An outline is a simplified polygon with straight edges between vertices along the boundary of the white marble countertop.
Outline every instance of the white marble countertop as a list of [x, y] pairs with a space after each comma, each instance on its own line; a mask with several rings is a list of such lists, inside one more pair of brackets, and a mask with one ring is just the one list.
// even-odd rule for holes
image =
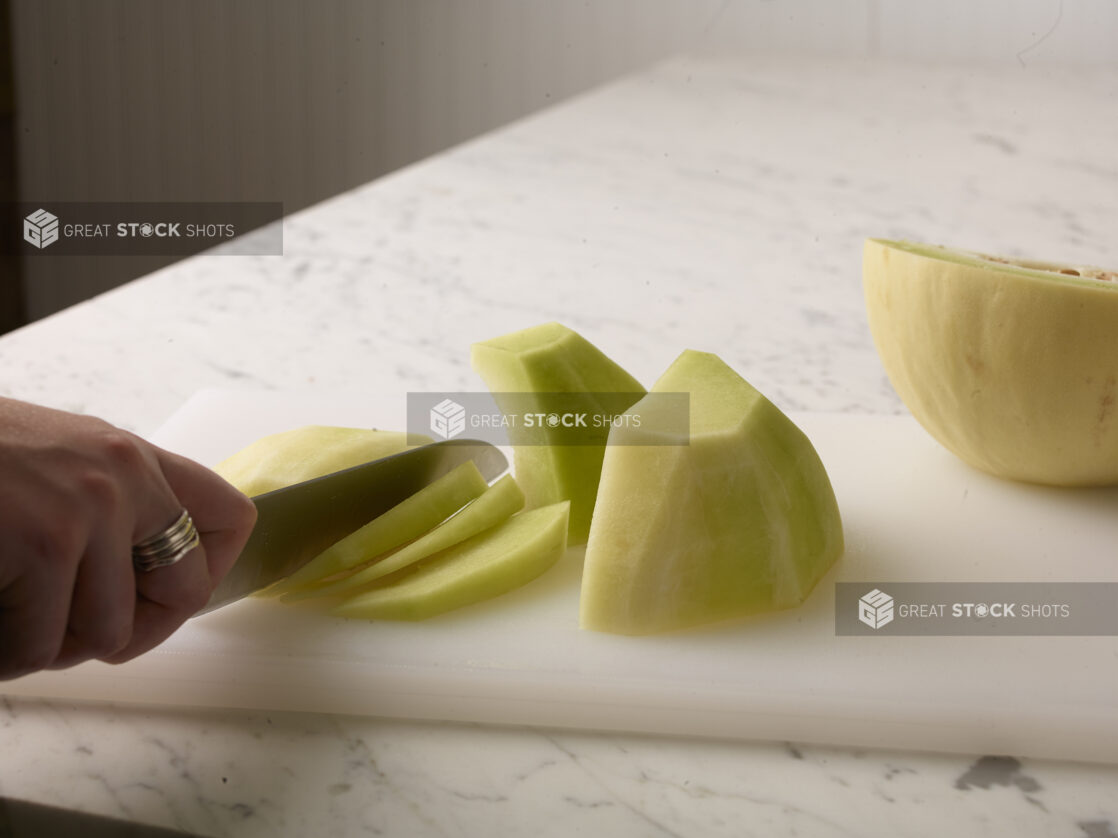
[[[0, 339], [0, 393], [95, 415], [148, 434], [201, 387], [480, 389], [467, 361], [469, 343], [553, 318], [581, 331], [644, 381], [651, 382], [685, 346], [717, 352], [784, 409], [902, 412], [880, 368], [864, 320], [860, 284], [860, 248], [865, 236], [906, 237], [995, 252], [1118, 266], [1118, 73], [1024, 65], [976, 68], [757, 58], [674, 60], [571, 101], [286, 219], [284, 257], [198, 256]], [[0, 698], [0, 794], [212, 836], [407, 835], [1052, 835], [1112, 838], [1118, 834], [1118, 768], [975, 754], [941, 755], [843, 750], [804, 743], [757, 744], [295, 714], [139, 709]]]

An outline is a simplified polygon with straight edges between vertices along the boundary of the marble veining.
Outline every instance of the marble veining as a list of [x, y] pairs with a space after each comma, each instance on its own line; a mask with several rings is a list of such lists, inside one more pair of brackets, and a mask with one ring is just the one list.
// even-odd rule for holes
[[1114, 833], [1117, 768], [985, 756], [922, 755], [838, 749], [791, 743], [756, 744], [470, 725], [405, 722], [325, 715], [128, 709], [6, 699], [0, 705], [6, 757], [18, 752], [20, 765], [7, 757], [0, 771], [0, 793], [210, 836], [337, 835], [569, 835], [576, 831], [609, 835], [844, 836], [879, 835], [1066, 835], [1096, 838]]
[[[678, 59], [614, 83], [286, 218], [284, 256], [196, 256], [0, 339], [0, 393], [108, 418], [139, 433], [150, 433], [198, 388], [478, 389], [467, 360], [470, 342], [552, 318], [581, 330], [644, 381], [651, 382], [685, 346], [716, 351], [785, 409], [900, 413], [866, 330], [860, 287], [860, 247], [865, 236], [908, 237], [997, 252], [1118, 266], [1118, 109], [1118, 76], [1104, 69], [1008, 65], [986, 68], [767, 58]], [[105, 707], [0, 697], [0, 794], [211, 836], [393, 835], [840, 836], [1046, 835], [1118, 837], [1118, 767], [1025, 760], [1009, 755], [931, 755], [825, 748], [806, 743], [747, 743], [308, 715]]]

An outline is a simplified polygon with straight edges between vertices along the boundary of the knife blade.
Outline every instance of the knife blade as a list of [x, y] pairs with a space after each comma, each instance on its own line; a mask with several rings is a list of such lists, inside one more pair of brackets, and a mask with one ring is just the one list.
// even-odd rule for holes
[[470, 459], [489, 482], [507, 469], [509, 461], [497, 447], [483, 441], [454, 439], [432, 443], [253, 497], [259, 517], [244, 549], [197, 616], [209, 612], [261, 590], [297, 571], [323, 550]]

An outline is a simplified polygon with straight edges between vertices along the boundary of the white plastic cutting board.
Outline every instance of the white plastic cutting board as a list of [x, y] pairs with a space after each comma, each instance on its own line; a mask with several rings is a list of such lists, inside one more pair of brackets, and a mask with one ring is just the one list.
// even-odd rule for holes
[[[193, 621], [159, 649], [119, 668], [93, 663], [1, 684], [0, 693], [169, 705], [294, 710], [1036, 756], [1118, 762], [1118, 637], [837, 637], [833, 618], [835, 581], [1118, 581], [1118, 490], [1050, 490], [998, 481], [958, 463], [908, 417], [801, 414], [792, 416], [813, 440], [832, 478], [845, 524], [847, 554], [801, 608], [728, 626], [667, 636], [632, 638], [583, 632], [576, 628], [581, 551], [572, 549], [558, 567], [525, 588], [497, 600], [417, 624], [350, 622], [269, 601], [247, 600]], [[211, 465], [264, 433], [312, 423], [404, 428], [404, 405], [349, 395], [204, 391], [191, 400], [153, 437], [157, 443]]]

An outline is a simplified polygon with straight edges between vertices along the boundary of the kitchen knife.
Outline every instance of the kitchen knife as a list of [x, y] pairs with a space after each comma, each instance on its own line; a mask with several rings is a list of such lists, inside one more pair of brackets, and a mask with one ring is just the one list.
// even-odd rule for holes
[[508, 469], [507, 459], [499, 449], [487, 442], [457, 439], [432, 443], [251, 498], [258, 511], [257, 521], [246, 546], [199, 614], [204, 614], [263, 589], [297, 571], [325, 549], [468, 460], [473, 460], [483, 476], [490, 481]]

